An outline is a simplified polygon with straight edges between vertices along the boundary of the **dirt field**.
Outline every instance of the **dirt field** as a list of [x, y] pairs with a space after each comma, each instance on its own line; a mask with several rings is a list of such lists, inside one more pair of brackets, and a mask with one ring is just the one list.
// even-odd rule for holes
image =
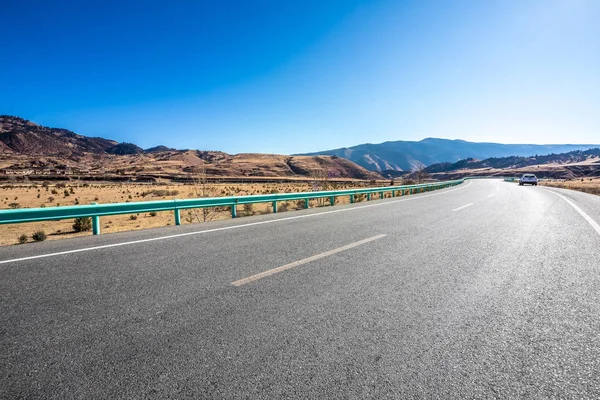
[[[324, 181], [311, 182], [260, 184], [214, 184], [210, 183], [154, 185], [108, 183], [104, 184], [85, 184], [15, 185], [7, 184], [0, 186], [0, 209], [69, 206], [80, 204], [130, 202], [207, 197], [234, 196], [276, 193], [284, 193], [344, 189], [358, 186], [350, 184], [334, 184]], [[0, 246], [17, 244], [19, 236], [28, 235], [28, 242], [34, 241], [31, 237], [34, 232], [44, 231], [48, 240], [90, 235], [91, 231], [83, 232], [75, 232], [73, 228], [73, 220], [61, 220], [19, 224], [0, 225]], [[100, 218], [102, 234], [109, 233], [174, 225], [174, 216], [172, 211], [164, 212], [108, 216]], [[211, 209], [181, 210], [181, 223], [186, 224], [231, 218], [231, 211]], [[264, 203], [237, 207], [238, 217], [272, 212], [271, 203]], [[288, 201], [278, 203], [278, 212], [303, 208], [303, 202]], [[310, 201], [310, 207], [326, 206], [330, 204], [327, 199], [315, 199]], [[349, 197], [338, 197], [335, 204], [349, 203]]]
[[552, 181], [540, 182], [540, 185], [576, 190], [596, 195], [600, 195], [600, 178], [582, 178], [578, 179], [561, 181]]

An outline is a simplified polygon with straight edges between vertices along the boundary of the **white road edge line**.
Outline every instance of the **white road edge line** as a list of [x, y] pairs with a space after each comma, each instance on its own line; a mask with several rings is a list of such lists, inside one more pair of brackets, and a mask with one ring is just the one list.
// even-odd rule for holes
[[365, 239], [331, 250], [300, 260], [275, 268], [235, 281], [230, 284], [237, 287], [247, 284], [292, 268], [318, 260], [350, 249], [382, 238], [387, 236], [385, 234], [381, 234]]
[[551, 193], [561, 198], [577, 211], [592, 227], [600, 236], [600, 225], [596, 222], [588, 215], [576, 205], [571, 201], [562, 195], [550, 190], [544, 190]]
[[425, 198], [448, 193], [463, 189], [471, 185], [471, 181], [464, 186], [462, 185], [455, 189], [413, 197], [373, 204], [349, 208], [321, 212], [313, 214], [302, 215], [282, 218], [266, 221], [254, 222], [246, 224], [237, 225], [191, 232], [170, 235], [153, 238], [111, 244], [71, 250], [26, 257], [4, 260], [0, 260], [0, 264], [10, 263], [35, 259], [76, 253], [102, 249], [149, 242], [169, 239], [193, 235], [204, 234], [214, 232], [241, 228], [272, 223], [297, 219], [314, 217], [328, 214], [358, 210], [366, 208], [382, 206], [402, 202]]
[[453, 212], [461, 210], [470, 206], [474, 204], [475, 203], [470, 203], [468, 204], [467, 204], [463, 206], [457, 208], [451, 211], [453, 211]]

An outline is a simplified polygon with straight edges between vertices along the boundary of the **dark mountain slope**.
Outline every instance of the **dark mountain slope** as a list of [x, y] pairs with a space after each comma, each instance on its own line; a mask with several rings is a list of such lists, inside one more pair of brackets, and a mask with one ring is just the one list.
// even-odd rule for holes
[[5, 153], [12, 153], [35, 155], [58, 155], [68, 157], [79, 155], [84, 152], [97, 153], [102, 153], [108, 148], [115, 146], [117, 142], [101, 138], [86, 137], [65, 129], [44, 127], [24, 119], [17, 117], [2, 115], [0, 118], [0, 143], [2, 143], [0, 150]]
[[600, 163], [600, 158], [596, 161], [594, 160], [600, 156], [600, 148], [594, 148], [583, 151], [579, 150], [558, 154], [540, 155], [528, 157], [513, 156], [507, 157], [495, 157], [482, 160], [469, 159], [461, 160], [455, 163], [440, 163], [432, 165], [422, 170], [427, 173], [453, 172], [458, 170], [487, 168], [502, 169], [518, 169], [534, 165], [555, 164], [564, 165], [584, 162], [591, 159]]

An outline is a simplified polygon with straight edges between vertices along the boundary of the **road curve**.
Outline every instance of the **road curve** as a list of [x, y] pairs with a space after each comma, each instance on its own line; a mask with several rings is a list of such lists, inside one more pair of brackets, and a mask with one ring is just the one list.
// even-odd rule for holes
[[600, 233], [600, 197], [558, 189], [527, 187], [496, 180], [476, 180], [448, 189], [393, 199], [216, 222], [9, 247], [0, 249], [0, 398], [544, 398], [600, 398]]

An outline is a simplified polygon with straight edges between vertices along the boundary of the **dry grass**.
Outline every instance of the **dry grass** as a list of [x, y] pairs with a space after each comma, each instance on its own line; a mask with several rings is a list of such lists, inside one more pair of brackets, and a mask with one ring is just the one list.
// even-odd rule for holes
[[581, 178], [576, 180], [552, 181], [540, 182], [540, 185], [567, 189], [576, 190], [591, 194], [600, 195], [600, 178]]
[[[297, 182], [299, 183], [246, 184], [180, 184], [158, 185], [126, 184], [74, 184], [41, 186], [33, 184], [23, 185], [3, 184], [0, 188], [0, 209], [8, 209], [12, 207], [27, 208], [69, 206], [78, 204], [130, 202], [205, 197], [236, 196], [275, 193], [284, 193], [342, 189], [356, 187], [351, 184], [337, 185], [326, 182]], [[19, 224], [0, 225], [0, 245], [18, 244], [20, 235], [27, 234], [31, 243], [31, 234], [42, 229], [48, 236], [48, 240], [91, 235], [91, 232], [75, 232], [72, 227], [74, 220], [61, 220]], [[102, 234], [174, 225], [174, 214], [170, 211], [154, 213], [141, 213], [134, 216], [126, 215], [105, 216], [100, 218]], [[181, 210], [181, 223], [185, 224], [232, 218], [230, 209]], [[238, 206], [237, 212], [239, 217], [272, 212], [271, 203], [261, 203], [246, 207]], [[303, 202], [287, 201], [278, 203], [278, 212], [290, 211], [303, 208]], [[314, 199], [309, 202], [311, 207], [329, 206], [329, 199]], [[336, 198], [336, 204], [349, 203], [349, 198], [345, 196]]]

